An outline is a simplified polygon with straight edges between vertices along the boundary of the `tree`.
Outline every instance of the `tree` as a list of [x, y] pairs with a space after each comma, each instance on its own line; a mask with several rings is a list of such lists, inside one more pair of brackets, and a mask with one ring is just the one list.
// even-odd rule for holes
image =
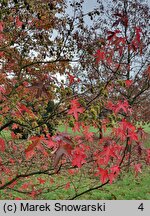
[[[113, 183], [123, 170], [128, 170], [131, 166], [136, 172], [140, 172], [144, 160], [148, 165], [150, 161], [149, 149], [145, 149], [142, 145], [144, 130], [140, 127], [136, 127], [135, 122], [143, 119], [142, 112], [147, 108], [149, 89], [149, 64], [148, 41], [146, 24], [149, 14], [147, 6], [136, 1], [118, 1], [111, 5], [108, 18], [101, 16], [105, 10], [100, 2], [99, 7], [85, 15], [82, 10], [83, 1], [74, 2], [70, 5], [74, 11], [73, 16], [69, 16], [66, 12], [67, 5], [65, 1], [61, 0], [49, 2], [40, 0], [38, 6], [35, 1], [19, 1], [9, 0], [1, 2], [0, 41], [1, 70], [0, 77], [0, 166], [1, 180], [0, 190], [6, 190], [10, 197], [9, 190], [30, 195], [33, 199], [37, 198], [40, 194], [59, 190], [59, 188], [68, 188], [72, 186], [75, 192], [71, 198], [75, 198], [89, 191], [100, 188], [109, 183]], [[80, 182], [84, 173], [94, 179], [89, 188], [81, 192], [75, 177], [79, 176]], [[69, 124], [72, 128], [74, 135], [53, 130], [60, 123], [66, 125], [66, 130]], [[85, 16], [89, 16], [92, 21], [96, 20], [96, 25], [91, 28], [84, 23]], [[51, 177], [56, 175], [67, 180], [61, 185], [57, 185]], [[66, 76], [65, 81], [58, 79], [58, 74]], [[104, 132], [108, 126], [112, 129], [107, 136]], [[90, 131], [90, 126], [95, 127], [99, 134]], [[137, 113], [137, 103], [141, 107]], [[24, 131], [28, 136], [22, 138]], [[131, 12], [131, 6], [136, 12]], [[13, 132], [20, 129], [19, 133]], [[73, 66], [73, 62], [79, 63]], [[141, 20], [138, 19], [140, 13]]]

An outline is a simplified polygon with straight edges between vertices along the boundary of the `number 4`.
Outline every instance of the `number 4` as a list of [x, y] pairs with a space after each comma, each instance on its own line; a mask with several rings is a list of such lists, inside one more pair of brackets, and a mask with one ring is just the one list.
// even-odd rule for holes
[[141, 203], [138, 208], [139, 210], [143, 211], [144, 210], [143, 203]]

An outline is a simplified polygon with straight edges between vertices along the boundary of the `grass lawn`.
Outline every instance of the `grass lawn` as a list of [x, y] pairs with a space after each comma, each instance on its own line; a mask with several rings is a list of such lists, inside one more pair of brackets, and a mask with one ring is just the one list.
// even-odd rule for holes
[[[135, 174], [131, 172], [128, 173], [123, 175], [117, 182], [111, 185], [109, 184], [106, 186], [102, 188], [92, 191], [81, 196], [76, 199], [84, 199], [103, 200], [101, 199], [108, 200], [143, 200], [150, 200], [150, 184], [149, 186], [150, 178], [150, 168], [144, 168], [142, 174], [140, 174], [135, 179]], [[44, 195], [42, 195], [41, 199], [56, 199], [60, 196], [59, 200], [60, 199], [70, 199], [74, 193], [73, 185], [72, 184], [69, 190], [62, 189], [53, 193], [48, 193]], [[82, 187], [79, 192], [81, 192], [87, 189], [89, 184], [90, 181], [91, 183], [91, 179], [87, 179], [82, 182]], [[94, 180], [93, 183], [94, 185]]]
[[[63, 125], [61, 125], [58, 127], [58, 131], [62, 132], [66, 132], [73, 135], [77, 135], [78, 134], [79, 136], [80, 132], [74, 132], [71, 127], [67, 127], [66, 129]], [[95, 127], [90, 127], [90, 132], [98, 133], [98, 129], [94, 128]]]
[[[109, 184], [104, 187], [84, 194], [78, 197], [77, 199], [102, 200], [115, 200], [113, 199], [120, 200], [150, 200], [150, 167], [146, 166], [148, 167], [143, 167], [142, 172], [136, 178], [134, 172], [130, 170], [131, 171], [127, 173], [123, 173], [117, 181], [111, 185]], [[35, 184], [39, 184], [36, 178], [40, 177], [47, 181], [42, 185], [44, 193], [34, 198], [37, 199], [47, 200], [66, 199], [72, 199], [76, 193], [81, 193], [86, 190], [101, 184], [98, 177], [85, 175], [83, 169], [81, 173], [80, 171], [76, 176], [72, 177], [65, 171], [60, 175], [54, 175], [53, 179], [49, 176], [44, 175], [36, 176], [31, 177], [31, 178]], [[29, 194], [19, 193], [10, 189], [6, 190], [8, 189], [0, 191], [0, 199], [14, 199], [17, 197], [24, 199], [32, 199], [27, 195]], [[150, 136], [150, 125], [145, 125], [144, 129]], [[2, 132], [1, 136], [10, 138], [9, 132]], [[145, 142], [146, 147], [150, 148], [150, 139], [148, 138]], [[58, 130], [62, 132], [65, 131], [64, 126], [59, 126]], [[70, 187], [66, 190], [66, 183], [70, 181]], [[72, 129], [68, 127], [68, 133], [72, 133]], [[20, 186], [24, 183], [23, 180], [18, 182]], [[93, 127], [89, 131], [95, 132]], [[54, 184], [50, 181], [53, 180]]]
[[[63, 126], [65, 125], [60, 125], [59, 127], [58, 125], [58, 131], [63, 132], [67, 132], [73, 134], [71, 133], [75, 133], [73, 132], [71, 127], [67, 127], [67, 128]], [[147, 124], [143, 125], [139, 123], [139, 124], [136, 125], [139, 127], [141, 126], [144, 130], [145, 132], [150, 134], [150, 124]], [[90, 127], [90, 132], [94, 132], [94, 133], [98, 132], [98, 129], [93, 128], [95, 127]], [[107, 131], [109, 134], [110, 129], [108, 127]]]
[[[145, 167], [139, 175], [135, 179], [135, 174], [131, 171], [128, 173], [124, 173], [116, 182], [111, 185], [109, 184], [104, 187], [84, 194], [78, 197], [77, 199], [92, 200], [150, 200], [150, 167]], [[66, 182], [71, 181], [70, 176], [65, 173], [62, 175], [53, 177], [54, 184], [50, 184], [50, 176], [40, 175], [41, 178], [46, 180], [45, 184], [43, 184], [43, 193], [34, 199], [44, 200], [71, 199], [75, 196], [76, 192], [81, 193], [89, 188], [94, 187], [101, 184], [97, 177], [93, 178], [88, 177], [84, 178], [84, 174], [81, 178], [81, 173], [78, 173], [75, 177], [75, 181], [72, 183], [70, 183], [70, 188], [66, 190]], [[0, 192], [0, 199], [10, 199], [11, 196], [13, 200], [18, 197], [24, 199], [32, 199], [28, 195], [16, 192], [12, 190], [5, 190]], [[38, 182], [32, 177], [35, 184]], [[20, 182], [20, 186], [24, 183], [22, 182], [24, 181]], [[45, 190], [46, 187], [49, 190]]]

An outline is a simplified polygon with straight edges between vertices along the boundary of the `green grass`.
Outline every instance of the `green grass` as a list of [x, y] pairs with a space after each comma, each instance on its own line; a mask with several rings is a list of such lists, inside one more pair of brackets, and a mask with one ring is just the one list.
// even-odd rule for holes
[[[143, 168], [142, 173], [135, 178], [135, 173], [131, 171], [128, 173], [124, 173], [121, 178], [111, 185], [109, 184], [102, 188], [97, 189], [80, 196], [76, 199], [83, 200], [138, 200], [150, 200], [150, 188], [149, 181], [150, 171], [150, 167]], [[39, 176], [47, 181], [43, 184], [43, 188], [47, 187], [50, 191], [44, 192], [44, 188], [43, 191], [44, 193], [34, 198], [36, 199], [45, 200], [70, 199], [75, 196], [75, 186], [77, 193], [81, 193], [91, 187], [94, 187], [101, 184], [97, 177], [93, 178], [87, 177], [87, 175], [85, 179], [83, 175], [81, 178], [81, 172], [74, 177], [75, 179], [74, 184], [70, 183], [70, 188], [66, 190], [65, 187], [66, 182], [71, 180], [69, 175], [65, 174], [56, 176], [53, 178], [55, 182], [54, 184], [50, 184], [50, 177], [45, 175]], [[13, 191], [9, 190], [0, 191], [0, 199], [7, 199], [19, 197], [23, 199], [32, 199], [30, 196]], [[33, 176], [34, 183], [38, 183]], [[22, 182], [18, 183], [21, 187]], [[57, 191], [55, 189], [58, 187]], [[64, 185], [61, 187], [59, 186]]]
[[0, 132], [0, 137], [2, 137], [6, 140], [10, 140], [11, 138], [11, 136], [10, 131], [5, 130]]
[[[67, 132], [71, 134], [75, 133], [73, 132], [71, 127], [66, 127], [63, 125], [59, 125], [58, 127], [58, 131], [63, 132]], [[146, 123], [148, 124], [143, 124], [142, 126], [142, 123], [138, 123], [137, 126], [137, 127], [141, 127], [140, 126], [144, 129], [145, 132], [150, 134], [150, 124]], [[98, 132], [98, 129], [94, 128], [95, 127], [90, 127], [90, 130], [88, 131], [93, 132], [95, 133]], [[108, 134], [111, 130], [111, 128], [107, 128], [106, 134], [107, 132]]]
[[144, 123], [146, 124], [138, 123], [137, 126], [141, 126], [144, 130], [146, 133], [150, 133], [150, 123]]
[[[129, 173], [124, 173], [116, 182], [111, 185], [109, 184], [104, 187], [87, 193], [83, 195], [78, 197], [77, 199], [102, 200], [115, 200], [113, 199], [120, 200], [150, 200], [150, 167], [143, 167], [142, 172], [135, 179], [135, 174], [131, 169]], [[80, 172], [74, 176], [74, 180], [72, 181], [71, 177], [68, 173], [64, 171], [61, 175], [54, 175], [53, 179], [55, 184], [50, 184], [50, 176], [42, 175], [38, 176], [34, 176], [29, 180], [33, 179], [34, 183], [39, 185], [37, 178], [40, 177], [46, 180], [45, 184], [42, 185], [44, 193], [34, 198], [36, 199], [49, 200], [64, 199], [71, 199], [75, 194], [75, 189], [77, 193], [81, 193], [89, 188], [96, 186], [101, 184], [98, 178], [99, 177], [84, 175], [84, 172]], [[27, 194], [19, 193], [15, 191], [9, 190], [4, 190], [0, 191], [0, 199], [14, 199], [17, 197], [24, 199], [33, 199]], [[6, 131], [0, 134], [3, 138], [10, 139], [10, 133]], [[150, 125], [146, 124], [148, 125], [143, 126], [145, 131], [150, 134]], [[150, 148], [150, 140], [149, 138], [144, 142], [145, 146]], [[64, 189], [67, 182], [71, 182], [69, 190]], [[63, 125], [58, 128], [60, 132], [66, 131]], [[20, 180], [18, 183], [19, 185], [18, 189], [20, 189], [20, 186], [23, 184], [24, 180]], [[72, 134], [72, 129], [69, 127], [67, 132]], [[91, 127], [90, 130], [91, 132], [95, 132], [95, 129]], [[44, 192], [44, 188], [50, 189]], [[40, 186], [37, 186], [37, 190], [38, 188]]]
[[[67, 131], [69, 133], [73, 133], [73, 131], [71, 127], [67, 127], [67, 128], [63, 126], [65, 125], [59, 125], [58, 130], [61, 132]], [[90, 130], [88, 131], [92, 132], [96, 132], [99, 130], [93, 127], [90, 127]]]
[[[111, 185], [110, 184], [104, 187], [90, 192], [78, 197], [78, 199], [86, 199], [103, 200], [101, 199], [108, 200], [115, 200], [113, 199], [120, 200], [146, 200], [150, 200], [150, 187], [149, 183], [150, 169], [146, 168], [145, 167], [142, 174], [135, 178], [135, 174], [131, 172], [124, 174], [125, 175], [119, 180], [115, 183]], [[57, 192], [53, 193], [48, 193], [44, 195], [42, 195], [41, 199], [65, 199], [72, 198], [72, 195], [75, 194], [73, 187], [72, 185], [71, 188], [67, 190], [63, 189], [62, 189]], [[87, 186], [90, 181], [91, 183], [91, 179], [86, 179], [82, 182], [82, 186], [79, 192], [79, 193], [87, 189]]]

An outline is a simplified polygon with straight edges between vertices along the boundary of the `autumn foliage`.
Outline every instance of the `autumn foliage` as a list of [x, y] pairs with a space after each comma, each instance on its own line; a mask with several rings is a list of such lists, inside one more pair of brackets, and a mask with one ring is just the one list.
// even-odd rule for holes
[[[148, 105], [150, 101], [149, 94], [150, 81], [147, 21], [149, 17], [148, 6], [136, 0], [113, 1], [110, 9], [106, 12], [101, 2], [93, 11], [84, 14], [82, 7], [83, 2], [79, 1], [69, 4], [62, 0], [52, 1], [39, 1], [38, 5], [35, 0], [27, 1], [19, 1], [9, 0], [1, 2], [0, 39], [0, 160], [0, 190], [7, 192], [10, 199], [15, 199], [9, 191], [15, 191], [19, 193], [25, 193], [34, 200], [45, 191], [51, 191], [52, 185], [56, 184], [55, 191], [62, 187], [67, 190], [72, 186], [80, 172], [95, 179], [97, 185], [91, 186], [91, 190], [100, 188], [107, 184], [113, 184], [122, 173], [131, 170], [135, 171], [135, 176], [142, 172], [142, 167], [150, 164], [150, 149], [146, 148], [143, 143], [147, 136], [142, 126], [138, 126], [137, 122], [149, 122], [149, 112]], [[70, 180], [61, 185], [57, 185], [55, 179], [65, 174], [70, 176]], [[75, 12], [70, 16], [66, 11], [69, 6]], [[92, 27], [86, 25], [86, 17], [93, 22]], [[76, 188], [72, 198], [80, 196]], [[64, 126], [64, 132], [59, 132], [59, 126]], [[107, 12], [108, 16], [103, 15]], [[72, 133], [68, 132], [70, 128]]]

